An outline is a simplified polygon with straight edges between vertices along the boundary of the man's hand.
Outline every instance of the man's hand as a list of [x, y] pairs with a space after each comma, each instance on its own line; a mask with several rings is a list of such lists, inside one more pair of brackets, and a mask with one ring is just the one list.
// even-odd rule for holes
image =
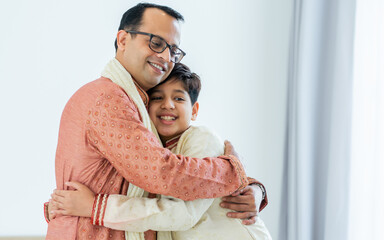
[[229, 196], [223, 197], [220, 206], [224, 208], [231, 209], [237, 212], [231, 212], [227, 213], [227, 217], [243, 219], [242, 224], [247, 225], [254, 224], [259, 211], [260, 204], [262, 201], [262, 192], [259, 186], [255, 185], [250, 185], [241, 190], [235, 192]]
[[232, 155], [239, 159], [239, 157], [237, 153], [234, 149], [233, 145], [227, 140], [225, 140], [224, 145], [225, 143], [224, 155], [229, 156], [227, 155]]
[[94, 201], [95, 196], [93, 192], [86, 186], [80, 183], [76, 182], [67, 182], [66, 185], [75, 189], [76, 190], [54, 190], [54, 193], [51, 195], [52, 199], [50, 202], [50, 206], [52, 202], [52, 210], [48, 213], [50, 213], [50, 220], [52, 215], [53, 219], [57, 215], [66, 215], [86, 217], [91, 217], [92, 213], [92, 209]]

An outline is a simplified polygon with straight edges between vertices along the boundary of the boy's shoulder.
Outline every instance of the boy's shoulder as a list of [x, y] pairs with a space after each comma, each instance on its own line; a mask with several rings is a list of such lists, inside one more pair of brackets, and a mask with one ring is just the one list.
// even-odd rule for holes
[[191, 125], [181, 136], [181, 138], [197, 138], [201, 139], [203, 138], [216, 139], [221, 141], [220, 137], [212, 130], [205, 126], [197, 126]]
[[[224, 151], [224, 141], [216, 134], [210, 129], [204, 126], [193, 126], [191, 125], [181, 136], [178, 142], [178, 146], [177, 147], [180, 154], [187, 152], [193, 152], [196, 154], [199, 150], [203, 155], [203, 157], [207, 157], [216, 156], [222, 155]], [[199, 155], [195, 157], [200, 157]]]

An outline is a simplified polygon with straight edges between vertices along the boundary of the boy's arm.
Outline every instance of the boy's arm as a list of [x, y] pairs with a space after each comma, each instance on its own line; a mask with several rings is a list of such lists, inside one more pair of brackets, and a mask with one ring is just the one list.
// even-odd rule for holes
[[[99, 225], [114, 229], [120, 230], [141, 232], [149, 230], [162, 231], [183, 231], [192, 228], [199, 220], [203, 214], [211, 205], [214, 199], [199, 199], [191, 201], [185, 201], [172, 197], [162, 196], [158, 199], [142, 198], [131, 198], [121, 195], [97, 195], [95, 201], [100, 203], [94, 205], [91, 221], [95, 225]], [[101, 206], [102, 199], [106, 201], [105, 207]]]
[[69, 190], [55, 190], [52, 196], [52, 202], [50, 205], [55, 214], [50, 214], [48, 218], [53, 218], [57, 215], [65, 215], [86, 217], [90, 217], [92, 224], [103, 226], [118, 230], [141, 232], [149, 230], [164, 231], [179, 231], [186, 230], [194, 226], [215, 199], [200, 199], [192, 201], [185, 201], [170, 197], [162, 196], [159, 198], [130, 198], [126, 196], [114, 194], [115, 195], [100, 194], [96, 195], [86, 186], [77, 182], [66, 183], [66, 185], [75, 189], [75, 191]]
[[[199, 198], [213, 198], [228, 195], [240, 188], [244, 188], [248, 183], [244, 170], [239, 160], [233, 156], [222, 156], [218, 158], [192, 158], [173, 154], [168, 150], [161, 147], [154, 134], [144, 126], [134, 104], [121, 89], [119, 91], [115, 90], [111, 92], [106, 92], [97, 98], [95, 103], [89, 111], [88, 118], [85, 123], [87, 143], [110, 162], [125, 179], [146, 191], [175, 197], [185, 200], [193, 200]], [[202, 186], [210, 191], [199, 191]]]

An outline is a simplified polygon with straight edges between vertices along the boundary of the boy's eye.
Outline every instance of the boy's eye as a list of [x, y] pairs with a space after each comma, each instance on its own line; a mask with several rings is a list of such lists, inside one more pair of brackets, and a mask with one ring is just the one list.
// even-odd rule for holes
[[160, 96], [153, 96], [149, 99], [152, 101], [156, 100], [160, 100], [163, 98]]
[[185, 101], [184, 98], [180, 97], [176, 97], [175, 100], [178, 101]]

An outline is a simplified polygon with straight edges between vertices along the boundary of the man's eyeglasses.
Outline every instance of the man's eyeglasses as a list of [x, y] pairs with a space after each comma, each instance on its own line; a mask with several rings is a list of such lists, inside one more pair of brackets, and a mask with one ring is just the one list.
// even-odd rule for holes
[[149, 48], [153, 51], [157, 53], [161, 53], [168, 47], [170, 50], [170, 60], [175, 63], [179, 63], [186, 54], [186, 53], [179, 48], [175, 46], [172, 46], [165, 41], [162, 37], [149, 33], [137, 31], [128, 30], [124, 30], [128, 33], [146, 35], [150, 37], [149, 44]]

